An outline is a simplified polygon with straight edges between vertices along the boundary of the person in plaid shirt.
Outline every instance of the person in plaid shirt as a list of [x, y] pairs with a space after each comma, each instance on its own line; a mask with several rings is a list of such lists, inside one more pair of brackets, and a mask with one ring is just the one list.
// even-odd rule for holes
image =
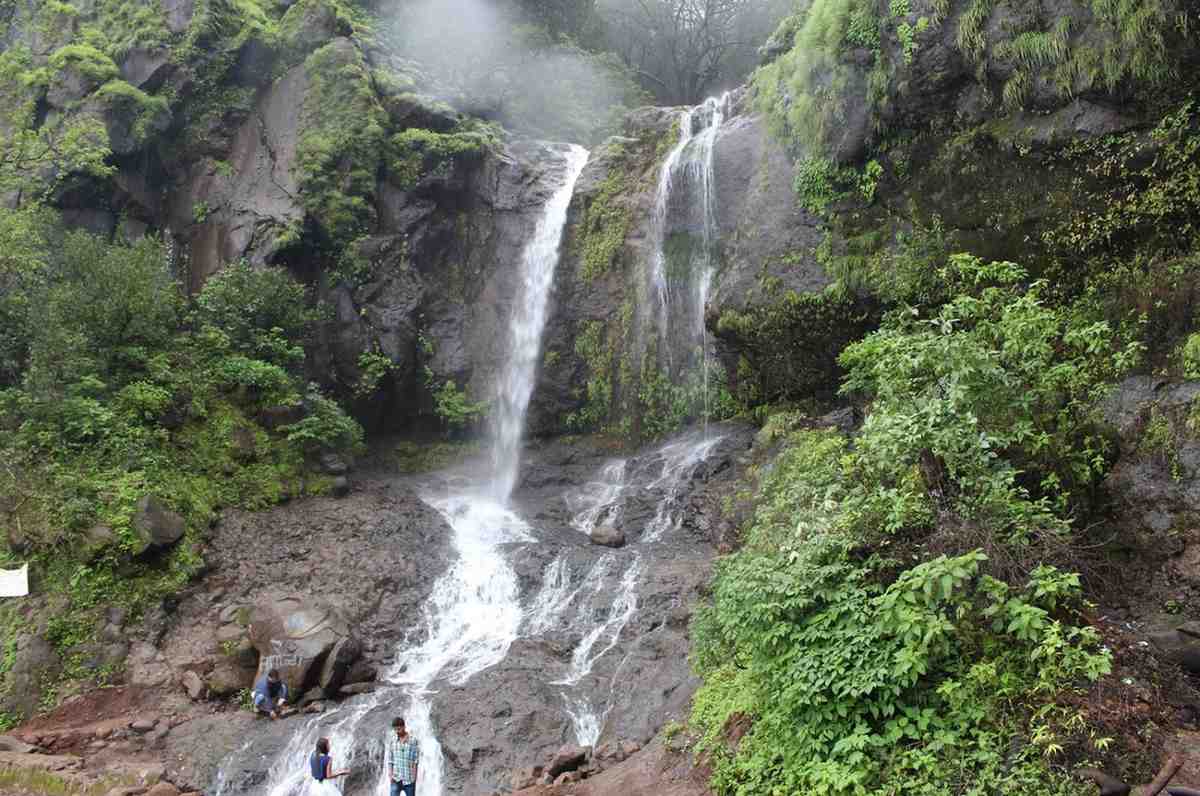
[[406, 731], [405, 722], [402, 717], [396, 717], [393, 721], [394, 736], [389, 737], [386, 746], [385, 761], [389, 774], [391, 796], [415, 796], [420, 753], [419, 742]]

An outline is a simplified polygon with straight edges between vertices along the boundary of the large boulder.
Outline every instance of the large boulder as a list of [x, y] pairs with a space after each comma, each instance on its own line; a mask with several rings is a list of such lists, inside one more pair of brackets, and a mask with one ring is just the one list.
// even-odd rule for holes
[[139, 554], [147, 551], [166, 548], [178, 542], [183, 536], [186, 530], [186, 522], [182, 516], [166, 507], [162, 501], [153, 496], [144, 496], [137, 503], [131, 524], [136, 540], [136, 548], [134, 552]]
[[592, 543], [598, 545], [616, 548], [624, 546], [626, 539], [624, 532], [619, 528], [612, 524], [601, 524], [592, 530], [589, 535]]
[[[1200, 542], [1191, 530], [1200, 516], [1200, 440], [1190, 426], [1191, 408], [1200, 392], [1200, 382], [1170, 382], [1148, 376], [1133, 376], [1118, 385], [1102, 406], [1102, 412], [1117, 441], [1120, 457], [1105, 481], [1105, 490], [1112, 503], [1112, 510], [1122, 525], [1139, 537], [1157, 539], [1150, 546], [1164, 552], [1179, 553], [1188, 541]], [[1163, 547], [1168, 543], [1175, 546], [1170, 549]]]
[[0, 712], [29, 718], [38, 711], [43, 693], [43, 684], [54, 682], [62, 670], [62, 662], [53, 645], [40, 635], [24, 634], [17, 637], [10, 667], [5, 678], [6, 689], [0, 695]]
[[1169, 614], [1160, 614], [1144, 620], [1142, 630], [1143, 634], [1153, 650], [1166, 660], [1176, 664], [1191, 674], [1200, 674], [1200, 621], [1187, 621], [1185, 617]]
[[590, 753], [590, 748], [573, 745], [563, 745], [551, 760], [546, 770], [551, 777], [556, 777], [563, 773], [577, 769], [586, 762]]
[[356, 638], [348, 637], [341, 640], [333, 647], [326, 657], [319, 676], [318, 684], [326, 697], [336, 696], [344, 683], [348, 682], [348, 676], [352, 667], [362, 656], [362, 645]]
[[[250, 638], [260, 656], [256, 679], [271, 669], [276, 669], [293, 694], [299, 694], [318, 684], [323, 677], [323, 668], [329, 655], [339, 646], [344, 656], [354, 652], [352, 659], [340, 665], [349, 666], [362, 648], [351, 636], [349, 624], [339, 613], [330, 607], [300, 595], [294, 594], [260, 600], [253, 608], [250, 619]], [[340, 686], [337, 677], [339, 667], [336, 656], [327, 680]]]
[[194, 15], [195, 0], [159, 0], [161, 6], [164, 13], [166, 24], [171, 33], [176, 34], [184, 32], [189, 26]]

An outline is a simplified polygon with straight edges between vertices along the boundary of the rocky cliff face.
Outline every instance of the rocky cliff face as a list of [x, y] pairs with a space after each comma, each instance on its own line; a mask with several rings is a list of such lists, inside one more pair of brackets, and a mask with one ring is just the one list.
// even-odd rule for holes
[[[63, 66], [52, 81], [31, 87], [29, 99], [50, 113], [41, 130], [98, 120], [105, 133], [89, 128], [98, 151], [111, 150], [114, 168], [106, 173], [64, 175], [51, 196], [69, 224], [130, 239], [154, 233], [172, 240], [179, 272], [193, 291], [224, 264], [244, 258], [254, 265], [283, 265], [313, 284], [331, 317], [309, 361], [313, 377], [353, 398], [367, 423], [395, 427], [426, 421], [434, 414], [430, 392], [448, 380], [475, 398], [486, 398], [521, 250], [550, 191], [560, 183], [560, 159], [548, 144], [501, 141], [494, 132], [415, 92], [412, 68], [378, 46], [339, 3], [310, 0], [286, 8], [278, 19], [256, 16], [235, 5], [164, 1], [140, 4], [136, 46], [83, 44], [88, 26], [113, 24], [108, 6], [58, 15], [36, 3], [15, 4], [5, 27], [5, 49], [31, 75], [40, 65]], [[364, 354], [387, 358], [367, 382], [360, 362]]]

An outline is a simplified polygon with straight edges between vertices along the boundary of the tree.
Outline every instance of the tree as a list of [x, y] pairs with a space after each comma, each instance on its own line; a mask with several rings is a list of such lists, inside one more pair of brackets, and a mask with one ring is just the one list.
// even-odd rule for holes
[[790, 4], [784, 0], [601, 0], [597, 12], [607, 28], [607, 44], [634, 70], [647, 88], [655, 93], [659, 100], [667, 103], [692, 104], [700, 102], [706, 93], [722, 85], [731, 86], [743, 79], [754, 64], [757, 46], [764, 41], [775, 23], [786, 13]]

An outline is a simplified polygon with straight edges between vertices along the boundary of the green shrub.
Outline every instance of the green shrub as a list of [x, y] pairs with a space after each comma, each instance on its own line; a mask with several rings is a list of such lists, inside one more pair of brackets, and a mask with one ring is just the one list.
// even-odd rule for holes
[[1200, 379], [1200, 333], [1193, 333], [1187, 337], [1180, 349], [1180, 354], [1182, 375], [1188, 379]]
[[459, 162], [477, 162], [482, 154], [497, 143], [496, 131], [488, 126], [463, 123], [453, 132], [443, 133], [421, 128], [410, 128], [392, 136], [389, 142], [392, 154], [389, 163], [389, 170], [399, 186], [412, 189], [423, 178], [429, 175], [444, 175], [452, 164]]
[[1013, 263], [987, 263], [968, 255], [955, 255], [940, 276], [956, 297], [927, 317], [908, 307], [889, 314], [880, 330], [845, 349], [839, 360], [848, 373], [842, 392], [859, 392], [873, 398], [875, 409], [863, 429], [862, 450], [877, 452], [893, 478], [926, 460], [926, 479], [944, 475], [966, 514], [987, 516], [990, 522], [1026, 527], [1050, 511], [1065, 515], [1075, 502], [1087, 500], [1103, 472], [1109, 449], [1089, 410], [1114, 378], [1125, 372], [1138, 360], [1140, 345], [1119, 345], [1106, 322], [1081, 323], [1067, 311], [1050, 308], [1043, 300], [1044, 282], [1020, 288], [1025, 272]]
[[439, 389], [434, 392], [435, 413], [450, 430], [454, 431], [463, 429], [476, 423], [486, 415], [488, 410], [488, 401], [471, 401], [464, 390], [460, 390], [454, 381], [446, 380]]
[[117, 77], [120, 72], [112, 58], [97, 48], [85, 43], [78, 43], [64, 46], [55, 51], [50, 57], [49, 62], [52, 68], [61, 71], [69, 67], [76, 69], [81, 74], [97, 83], [102, 83]]
[[[1137, 360], [1138, 346], [1120, 344], [1107, 326], [1046, 305], [1040, 281], [1025, 286], [1022, 268], [957, 254], [939, 274], [950, 299], [932, 311], [908, 307], [887, 314], [880, 329], [843, 351], [844, 390], [872, 398], [868, 417], [852, 443], [835, 430], [795, 431], [800, 420], [790, 415], [764, 427], [762, 445], [783, 437], [785, 446], [762, 480], [742, 549], [719, 563], [711, 602], [698, 611], [693, 626], [693, 664], [705, 683], [695, 697], [691, 725], [700, 737], [696, 751], [709, 755], [718, 794], [1079, 793], [1059, 765], [1065, 753], [1097, 755], [1108, 741], [1086, 731], [1078, 693], [1110, 671], [1109, 655], [1083, 620], [1080, 578], [1050, 564], [1070, 557], [1071, 523], [1106, 467], [1106, 449], [1093, 414], [1098, 398]], [[725, 745], [732, 721], [740, 724], [736, 747]]]
[[396, 369], [397, 365], [389, 357], [378, 350], [362, 352], [359, 356], [357, 365], [362, 374], [354, 387], [354, 394], [360, 397], [365, 397], [374, 394], [385, 377]]
[[360, 425], [342, 410], [336, 402], [323, 396], [315, 386], [311, 385], [305, 401], [306, 417], [294, 424], [287, 426], [283, 429], [289, 442], [296, 443], [311, 452], [323, 450], [343, 450], [358, 451], [363, 445], [363, 431]]
[[[279, 270], [252, 271], [241, 264], [215, 276], [189, 307], [169, 269], [163, 244], [150, 238], [128, 247], [78, 233], [69, 233], [54, 247], [34, 236], [0, 256], [0, 280], [20, 302], [10, 316], [20, 325], [5, 338], [15, 341], [8, 388], [0, 389], [0, 454], [10, 466], [0, 469], [0, 504], [11, 507], [10, 520], [22, 531], [24, 552], [42, 592], [62, 606], [46, 632], [65, 662], [64, 678], [102, 683], [112, 673], [89, 668], [86, 650], [94, 641], [98, 615], [109, 605], [125, 606], [134, 618], [159, 601], [180, 591], [201, 568], [200, 534], [221, 506], [262, 508], [305, 489], [320, 490], [322, 481], [305, 476], [305, 454], [362, 445], [362, 429], [334, 403], [313, 392], [305, 403], [306, 416], [289, 428], [271, 432], [255, 420], [263, 407], [298, 402], [303, 384], [296, 372], [316, 314], [306, 306], [304, 288]], [[138, 499], [153, 494], [184, 517], [188, 529], [182, 541], [160, 556], [142, 557], [144, 545], [130, 526]], [[116, 541], [92, 551], [80, 534], [98, 524], [112, 529]], [[0, 236], [42, 228], [27, 217], [0, 216]], [[59, 692], [48, 682], [44, 702], [49, 708]]]
[[244, 400], [264, 406], [279, 405], [289, 405], [297, 403], [300, 397], [296, 391], [294, 381], [287, 371], [275, 364], [239, 355], [232, 355], [222, 359], [215, 375], [221, 386], [240, 390]]
[[623, 200], [631, 185], [630, 177], [622, 168], [628, 168], [624, 148], [616, 150], [613, 164], [596, 194], [585, 207], [576, 234], [575, 244], [580, 260], [582, 277], [589, 282], [605, 275], [620, 257], [631, 222], [631, 212]]
[[308, 340], [309, 329], [320, 316], [308, 306], [306, 288], [281, 268], [253, 268], [243, 260], [226, 266], [207, 280], [196, 299], [192, 314], [192, 323], [198, 330], [207, 328], [221, 332], [225, 337], [231, 350], [285, 367], [294, 366], [303, 359], [302, 343]]
[[356, 238], [371, 231], [375, 221], [373, 197], [378, 171], [388, 150], [387, 139], [388, 118], [376, 95], [369, 68], [357, 48], [341, 46], [339, 40], [325, 45], [307, 57], [304, 67], [311, 84], [304, 101], [302, 124], [297, 150], [297, 173], [304, 207], [319, 226], [321, 242], [335, 254]]

